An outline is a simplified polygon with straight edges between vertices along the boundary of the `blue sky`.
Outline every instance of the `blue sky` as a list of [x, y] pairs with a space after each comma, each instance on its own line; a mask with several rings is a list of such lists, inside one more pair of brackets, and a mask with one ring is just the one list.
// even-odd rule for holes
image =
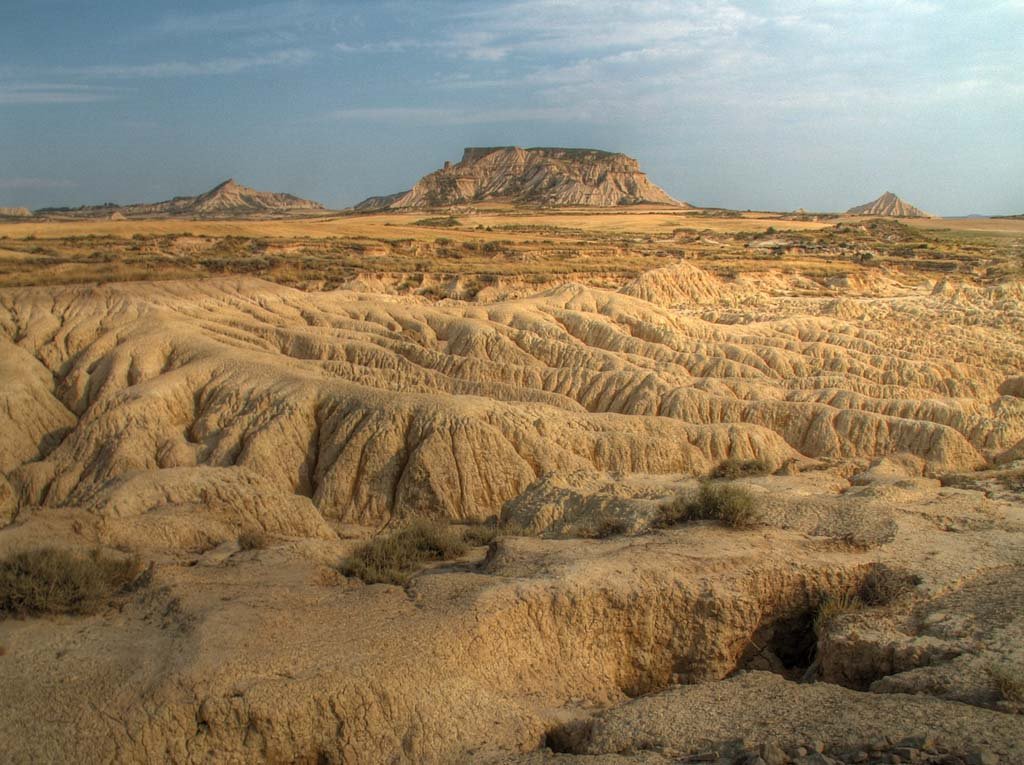
[[637, 156], [649, 176], [673, 195], [698, 204], [760, 209], [845, 209], [889, 190], [936, 214], [1024, 213], [1024, 1], [857, 0], [744, 1], [684, 0], [528, 0], [385, 2], [219, 2], [0, 0], [0, 206], [150, 201], [203, 191], [228, 176], [265, 190], [286, 191], [341, 207], [371, 195], [400, 191], [469, 145], [590, 146]]

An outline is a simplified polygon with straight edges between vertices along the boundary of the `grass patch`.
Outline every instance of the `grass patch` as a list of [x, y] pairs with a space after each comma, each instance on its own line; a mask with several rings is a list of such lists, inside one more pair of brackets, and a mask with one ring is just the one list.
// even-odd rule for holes
[[436, 227], [453, 228], [461, 225], [461, 221], [457, 218], [453, 216], [441, 216], [439, 217], [432, 217], [416, 220], [412, 225], [424, 227]]
[[713, 479], [734, 479], [749, 476], [759, 476], [771, 473], [769, 465], [760, 459], [746, 460], [741, 460], [733, 458], [729, 458], [719, 463], [711, 472], [709, 477]]
[[499, 529], [495, 523], [483, 523], [465, 528], [462, 535], [464, 543], [472, 547], [487, 546], [499, 536]]
[[113, 596], [126, 591], [141, 577], [143, 567], [137, 558], [118, 558], [106, 556], [97, 549], [85, 554], [64, 549], [47, 547], [13, 553], [0, 563], [0, 614], [20, 616], [47, 614], [90, 614], [100, 610]]
[[258, 550], [268, 547], [269, 539], [263, 531], [258, 529], [249, 529], [241, 532], [238, 537], [237, 542], [241, 551]]
[[659, 528], [700, 520], [714, 520], [731, 528], [746, 528], [756, 525], [759, 521], [759, 516], [754, 506], [754, 499], [750, 492], [741, 487], [724, 484], [717, 484], [705, 482], [700, 487], [696, 496], [682, 494], [660, 506], [658, 515], [652, 525]]
[[357, 548], [352, 555], [340, 564], [339, 571], [344, 575], [357, 577], [368, 584], [377, 583], [407, 584], [414, 573], [429, 561], [449, 560], [463, 555], [468, 549], [465, 540], [447, 524], [432, 520], [418, 519], [389, 535], [378, 537]]

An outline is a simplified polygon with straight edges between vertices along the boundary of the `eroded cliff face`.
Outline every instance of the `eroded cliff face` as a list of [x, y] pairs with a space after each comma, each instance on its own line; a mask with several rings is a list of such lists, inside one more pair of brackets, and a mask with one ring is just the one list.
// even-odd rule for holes
[[[467, 520], [488, 518], [544, 475], [585, 469], [620, 473], [701, 474], [725, 458], [760, 459], [774, 468], [791, 461], [862, 459], [893, 452], [917, 454], [930, 472], [969, 469], [990, 460], [1012, 458], [1024, 438], [1024, 402], [1013, 387], [1024, 353], [1012, 314], [1003, 312], [1002, 328], [977, 328], [996, 301], [987, 291], [957, 294], [955, 303], [927, 291], [885, 303], [851, 300], [838, 319], [832, 301], [783, 301], [791, 315], [765, 322], [752, 304], [751, 321], [715, 321], [715, 313], [746, 299], [746, 286], [723, 283], [690, 265], [646, 275], [619, 292], [568, 284], [524, 299], [484, 304], [391, 297], [342, 290], [312, 294], [252, 279], [5, 290], [0, 295], [0, 363], [7, 372], [2, 394], [6, 439], [0, 450], [6, 484], [0, 504], [8, 518], [20, 507], [82, 505], [107, 520], [105, 533], [122, 539], [222, 541], [257, 516], [265, 500], [240, 503], [238, 497], [274, 495], [292, 510], [270, 530], [316, 534], [320, 517], [373, 525], [420, 514]], [[215, 512], [194, 516], [182, 509], [204, 503]], [[153, 496], [164, 497], [159, 514], [148, 513]]]
[[647, 203], [681, 205], [647, 179], [636, 160], [623, 154], [586, 149], [496, 147], [492, 148], [467, 148], [461, 161], [425, 176], [409, 191], [399, 195], [372, 198], [358, 205], [356, 209], [410, 209], [449, 206], [496, 200], [532, 205], [613, 207], [620, 205]]

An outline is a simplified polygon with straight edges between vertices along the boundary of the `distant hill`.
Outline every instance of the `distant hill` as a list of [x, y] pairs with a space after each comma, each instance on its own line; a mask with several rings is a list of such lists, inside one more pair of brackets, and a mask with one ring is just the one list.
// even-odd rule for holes
[[32, 214], [27, 208], [21, 207], [0, 207], [0, 217], [30, 217]]
[[243, 217], [249, 215], [269, 215], [289, 213], [297, 211], [317, 211], [325, 209], [321, 204], [284, 193], [258, 191], [237, 183], [232, 179], [228, 179], [207, 192], [191, 197], [179, 197], [153, 204], [133, 204], [120, 206], [111, 203], [73, 208], [42, 208], [36, 214], [91, 218], [190, 217]]
[[1001, 219], [1024, 219], [1024, 214], [1015, 214], [1013, 215], [1009, 215], [991, 216], [992, 218]]
[[356, 210], [403, 209], [443, 207], [493, 201], [542, 206], [581, 206], [608, 207], [646, 203], [685, 206], [648, 180], [636, 160], [623, 154], [591, 149], [554, 148], [480, 147], [465, 149], [461, 161], [455, 164], [446, 163], [443, 168], [425, 176], [408, 191], [382, 197], [372, 197], [356, 205]]
[[893, 193], [887, 191], [880, 197], [866, 204], [851, 208], [846, 212], [850, 214], [913, 218], [926, 218], [937, 217], [923, 211], [916, 207], [905, 202]]

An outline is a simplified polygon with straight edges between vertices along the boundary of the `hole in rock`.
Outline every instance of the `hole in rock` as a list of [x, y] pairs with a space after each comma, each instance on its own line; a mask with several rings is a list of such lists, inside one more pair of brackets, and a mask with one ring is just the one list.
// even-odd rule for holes
[[779, 619], [761, 626], [750, 639], [750, 643], [737, 665], [737, 669], [770, 671], [792, 680], [800, 680], [816, 658], [817, 639], [814, 628], [814, 610], [806, 610], [795, 615]]
[[579, 754], [583, 752], [584, 745], [590, 736], [592, 721], [588, 719], [576, 719], [559, 724], [549, 729], [545, 734], [542, 745], [554, 753]]

